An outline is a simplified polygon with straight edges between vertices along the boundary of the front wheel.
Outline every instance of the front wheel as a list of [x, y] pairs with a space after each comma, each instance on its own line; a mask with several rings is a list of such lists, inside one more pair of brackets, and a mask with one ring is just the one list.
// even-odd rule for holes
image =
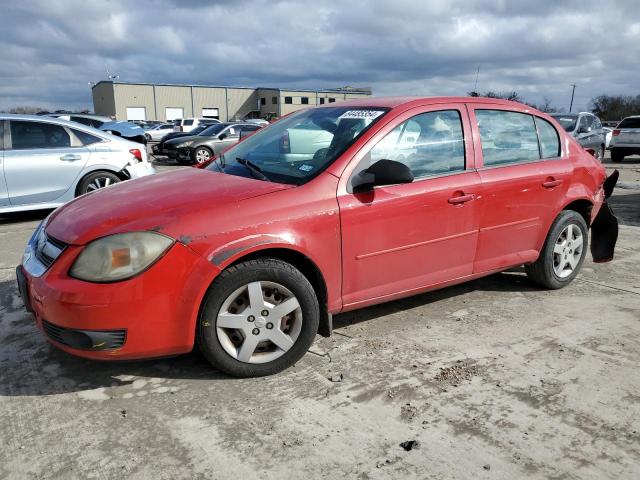
[[303, 356], [312, 344], [318, 329], [319, 321], [319, 304], [313, 288], [305, 276], [293, 266], [277, 259], [265, 258], [240, 263], [225, 270], [212, 284], [205, 298], [198, 325], [197, 338], [201, 351], [211, 364], [228, 374], [238, 377], [253, 377], [274, 374], [291, 366]]
[[209, 148], [205, 147], [198, 147], [194, 152], [193, 156], [195, 163], [200, 164], [206, 163], [210, 160], [212, 156], [212, 152]]
[[538, 260], [532, 264], [525, 266], [525, 270], [530, 279], [540, 285], [550, 289], [558, 289], [567, 285], [573, 280], [580, 270], [586, 255], [588, 240], [587, 224], [581, 214], [571, 210], [565, 210], [560, 213], [551, 227]]

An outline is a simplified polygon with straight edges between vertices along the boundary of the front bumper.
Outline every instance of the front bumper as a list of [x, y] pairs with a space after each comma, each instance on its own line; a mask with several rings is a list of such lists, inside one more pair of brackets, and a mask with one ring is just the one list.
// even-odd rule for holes
[[195, 328], [201, 302], [208, 287], [220, 270], [181, 243], [176, 243], [161, 259], [145, 272], [129, 280], [106, 284], [91, 283], [69, 277], [67, 273], [83, 247], [70, 245], [43, 274], [31, 274], [23, 264], [17, 268], [18, 283], [25, 306], [33, 312], [38, 327], [52, 344], [65, 351], [86, 358], [107, 360], [112, 359], [136, 359], [166, 356], [189, 352], [193, 348]]
[[177, 149], [175, 158], [176, 158], [181, 161], [192, 161], [193, 159], [193, 149], [190, 147], [182, 147]]

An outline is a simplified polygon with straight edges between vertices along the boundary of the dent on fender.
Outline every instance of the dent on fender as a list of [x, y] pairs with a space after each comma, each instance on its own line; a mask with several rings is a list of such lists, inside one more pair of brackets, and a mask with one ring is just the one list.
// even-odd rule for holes
[[223, 246], [215, 251], [210, 258], [210, 262], [218, 268], [231, 258], [242, 252], [251, 250], [258, 246], [270, 244], [279, 246], [283, 245], [295, 245], [295, 238], [289, 233], [280, 235], [257, 235], [240, 239]]

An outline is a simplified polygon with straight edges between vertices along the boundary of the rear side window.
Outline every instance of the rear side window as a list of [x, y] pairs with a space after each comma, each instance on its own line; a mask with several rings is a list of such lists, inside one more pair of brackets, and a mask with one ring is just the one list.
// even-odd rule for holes
[[640, 128], [640, 117], [635, 117], [637, 118], [624, 118], [616, 128]]
[[475, 112], [480, 132], [484, 166], [492, 166], [533, 161], [540, 159], [537, 134], [533, 116], [526, 114], [501, 110], [476, 110]]
[[37, 149], [68, 148], [71, 144], [69, 134], [62, 126], [48, 123], [24, 121], [11, 121], [10, 126], [12, 145], [12, 149], [16, 150], [25, 149]]
[[84, 146], [90, 145], [96, 143], [103, 141], [101, 138], [83, 131], [73, 129], [72, 131], [74, 134], [80, 141]]
[[535, 117], [535, 121], [537, 128], [540, 147], [541, 158], [545, 159], [552, 158], [556, 158], [560, 156], [560, 143], [558, 134], [555, 128], [547, 121], [538, 117]]
[[463, 133], [460, 113], [456, 110], [446, 110], [425, 113], [415, 116], [399, 125], [389, 133], [372, 148], [368, 164], [362, 165], [365, 169], [380, 159], [394, 160], [403, 163], [411, 169], [413, 175], [415, 179], [461, 171], [465, 170], [465, 157]]

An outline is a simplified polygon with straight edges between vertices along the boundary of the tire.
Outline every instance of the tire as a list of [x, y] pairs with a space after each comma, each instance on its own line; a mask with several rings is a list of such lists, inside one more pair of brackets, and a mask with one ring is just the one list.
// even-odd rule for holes
[[91, 173], [85, 176], [80, 182], [77, 189], [77, 196], [81, 195], [103, 188], [121, 181], [118, 176], [111, 172], [103, 171]]
[[[534, 263], [524, 267], [529, 278], [534, 282], [549, 289], [557, 289], [565, 287], [573, 280], [580, 270], [586, 255], [588, 243], [588, 232], [587, 225], [582, 215], [572, 210], [564, 210], [557, 217], [550, 229], [539, 257]], [[579, 247], [577, 237], [582, 238]]]
[[[198, 322], [196, 335], [198, 344], [204, 356], [216, 368], [235, 377], [255, 377], [275, 374], [293, 365], [304, 355], [312, 344], [318, 329], [320, 312], [318, 300], [311, 284], [303, 274], [290, 264], [274, 258], [263, 258], [244, 262], [228, 268], [215, 279], [205, 297]], [[281, 315], [275, 312], [276, 308], [288, 313]]]
[[611, 149], [611, 158], [612, 162], [617, 163], [622, 162], [624, 158], [624, 154], [623, 156], [617, 149]]
[[201, 146], [202, 147], [198, 147], [194, 150], [193, 157], [193, 162], [197, 164], [202, 164], [209, 160], [213, 156], [213, 152], [210, 148]]

